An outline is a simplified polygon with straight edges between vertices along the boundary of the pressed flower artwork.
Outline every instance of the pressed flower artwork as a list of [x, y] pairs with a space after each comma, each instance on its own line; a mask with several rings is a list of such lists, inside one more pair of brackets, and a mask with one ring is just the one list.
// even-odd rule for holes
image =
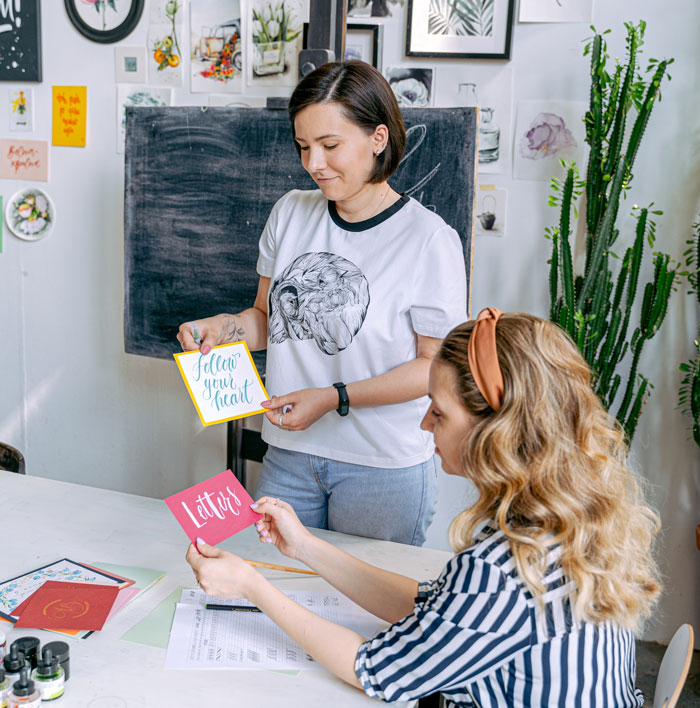
[[29, 132], [33, 131], [33, 91], [29, 88], [25, 88], [19, 90], [9, 89], [9, 113], [10, 131], [15, 132]]
[[181, 46], [183, 31], [183, 0], [152, 0], [148, 40], [149, 60], [148, 65], [149, 81], [150, 85], [159, 85], [181, 87], [183, 82], [182, 53]]
[[6, 208], [6, 221], [9, 229], [17, 237], [25, 240], [36, 241], [46, 236], [53, 227], [55, 219], [55, 213], [52, 201], [47, 194], [37, 188], [29, 188], [16, 193], [8, 202]]
[[585, 140], [583, 118], [586, 108], [585, 103], [576, 101], [521, 101], [518, 106], [518, 113], [514, 146], [514, 176], [518, 179], [548, 180], [553, 176], [560, 176], [563, 171], [559, 160], [575, 161], [581, 166]]
[[252, 0], [250, 4], [250, 13], [248, 27], [247, 50], [248, 54], [247, 81], [248, 85], [270, 86], [295, 86], [298, 81], [298, 54], [302, 47], [303, 39], [303, 24], [308, 15], [308, 3], [304, 0]]
[[241, 0], [191, 0], [190, 5], [191, 91], [201, 93], [242, 93], [242, 82], [243, 60], [241, 25]]
[[393, 90], [400, 107], [426, 107], [432, 105], [432, 92], [434, 72], [432, 68], [400, 67], [391, 67], [386, 70], [386, 78]]

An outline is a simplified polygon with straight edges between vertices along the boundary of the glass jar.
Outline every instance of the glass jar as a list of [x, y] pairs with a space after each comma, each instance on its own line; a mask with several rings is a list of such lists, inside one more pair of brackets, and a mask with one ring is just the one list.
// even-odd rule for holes
[[285, 48], [286, 42], [282, 41], [271, 41], [273, 42], [253, 43], [254, 56], [253, 57], [253, 71], [255, 75], [261, 76], [284, 72], [285, 67]]
[[499, 160], [500, 136], [500, 128], [493, 123], [494, 108], [486, 107], [481, 109], [481, 118], [479, 130], [479, 163], [490, 163]]
[[478, 101], [475, 83], [462, 83], [458, 85], [457, 100], [457, 107], [474, 107], [478, 106]]

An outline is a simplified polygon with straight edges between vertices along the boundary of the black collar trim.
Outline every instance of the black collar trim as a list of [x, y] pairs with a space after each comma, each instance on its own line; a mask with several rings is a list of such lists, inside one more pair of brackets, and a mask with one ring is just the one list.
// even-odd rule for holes
[[328, 201], [328, 210], [331, 218], [338, 227], [350, 232], [361, 232], [372, 228], [382, 223], [387, 220], [401, 209], [408, 203], [409, 199], [408, 195], [401, 195], [400, 199], [392, 205], [375, 216], [367, 220], [356, 222], [348, 222], [339, 215], [334, 201]]

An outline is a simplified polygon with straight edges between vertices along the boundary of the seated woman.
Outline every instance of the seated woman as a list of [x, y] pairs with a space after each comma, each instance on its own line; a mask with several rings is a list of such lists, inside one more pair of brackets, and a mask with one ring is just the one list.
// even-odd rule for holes
[[265, 517], [257, 526], [261, 540], [309, 566], [348, 597], [392, 625], [368, 640], [297, 605], [239, 557], [204, 544], [190, 547], [187, 557], [204, 592], [223, 597], [243, 597], [254, 603], [320, 663], [347, 682], [382, 700], [409, 700], [441, 691], [450, 706], [643, 706], [643, 697], [635, 687], [635, 630], [658, 598], [661, 584], [650, 552], [659, 517], [646, 505], [638, 480], [627, 464], [628, 450], [621, 431], [590, 388], [590, 370], [574, 344], [559, 327], [530, 315], [486, 309], [474, 320], [458, 326], [447, 336], [431, 367], [429, 387], [432, 404], [421, 425], [432, 432], [445, 473], [467, 476], [478, 488], [478, 502], [452, 520], [449, 538], [456, 553], [437, 580], [424, 583], [367, 565], [312, 535], [301, 525], [290, 506], [273, 498], [261, 498], [255, 506]]

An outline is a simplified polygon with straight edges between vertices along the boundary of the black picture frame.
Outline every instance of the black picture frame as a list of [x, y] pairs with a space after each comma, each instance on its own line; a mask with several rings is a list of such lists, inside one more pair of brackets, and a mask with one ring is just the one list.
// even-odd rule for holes
[[[428, 3], [423, 0], [408, 0], [407, 12], [406, 33], [405, 53], [407, 57], [452, 58], [461, 58], [507, 60], [511, 58], [512, 33], [514, 17], [515, 0], [492, 0], [496, 3], [508, 3], [505, 15], [504, 39], [503, 46], [497, 51], [492, 52], [474, 51], [457, 51], [421, 50], [415, 38], [416, 19], [414, 16], [416, 8], [422, 10]], [[469, 40], [465, 38], [464, 43], [468, 46]]]
[[42, 82], [41, 25], [40, 0], [24, 0], [18, 8], [18, 3], [4, 3], [0, 11], [0, 25], [10, 25], [12, 30], [0, 32], [0, 81], [17, 82]]
[[362, 33], [371, 34], [372, 52], [372, 59], [371, 64], [381, 72], [382, 68], [380, 60], [380, 52], [383, 50], [381, 46], [383, 38], [383, 27], [377, 24], [349, 23], [346, 26], [346, 46], [348, 37], [351, 33]]
[[[106, 44], [118, 42], [128, 36], [136, 27], [141, 18], [145, 4], [145, 0], [118, 0], [122, 2], [130, 1], [131, 5], [126, 17], [122, 23], [108, 30], [103, 31], [86, 23], [80, 15], [75, 6], [82, 0], [64, 0], [65, 8], [71, 22], [81, 35], [92, 41]], [[105, 3], [109, 4], [109, 0], [97, 0]]]

